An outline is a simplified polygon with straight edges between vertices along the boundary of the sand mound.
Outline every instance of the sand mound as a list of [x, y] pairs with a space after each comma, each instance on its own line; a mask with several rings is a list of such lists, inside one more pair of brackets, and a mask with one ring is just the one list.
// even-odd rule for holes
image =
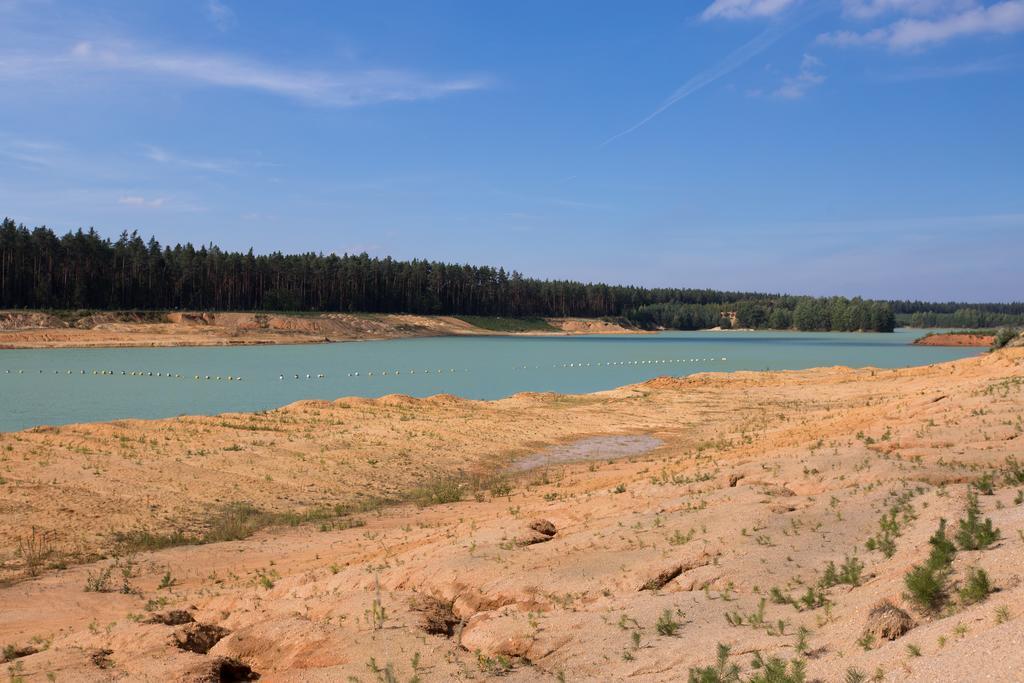
[[895, 640], [913, 628], [913, 620], [909, 614], [888, 600], [884, 600], [871, 609], [863, 632], [870, 635], [876, 640]]

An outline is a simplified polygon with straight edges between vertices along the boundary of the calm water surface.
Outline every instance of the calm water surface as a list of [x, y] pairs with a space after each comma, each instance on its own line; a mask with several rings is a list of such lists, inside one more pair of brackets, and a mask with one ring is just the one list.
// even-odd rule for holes
[[671, 332], [649, 335], [610, 335], [563, 337], [454, 337], [307, 345], [197, 348], [0, 350], [0, 432], [40, 425], [107, 420], [130, 417], [146, 418], [268, 409], [306, 398], [332, 399], [343, 396], [374, 397], [395, 392], [419, 396], [448, 393], [468, 398], [493, 399], [521, 391], [591, 392], [633, 383], [661, 375], [688, 375], [696, 372], [803, 368], [838, 365], [891, 368], [940, 362], [977, 354], [979, 349], [911, 346], [910, 342], [922, 334], [921, 330], [899, 330], [892, 334], [758, 332]]

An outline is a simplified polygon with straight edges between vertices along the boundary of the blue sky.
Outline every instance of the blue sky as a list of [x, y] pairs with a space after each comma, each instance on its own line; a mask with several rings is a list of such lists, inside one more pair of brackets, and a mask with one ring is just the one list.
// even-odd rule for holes
[[167, 242], [217, 243], [231, 249], [354, 252], [500, 265], [536, 276], [638, 284], [949, 300], [1021, 300], [1024, 292], [1024, 0], [707, 0], [687, 2], [275, 2], [228, 0], [123, 1], [0, 0], [0, 214], [59, 230], [93, 226], [109, 236], [133, 229]]

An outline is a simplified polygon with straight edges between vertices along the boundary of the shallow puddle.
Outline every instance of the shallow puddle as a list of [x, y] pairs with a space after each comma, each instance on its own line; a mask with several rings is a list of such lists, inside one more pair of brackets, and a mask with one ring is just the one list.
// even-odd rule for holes
[[651, 451], [663, 444], [663, 440], [647, 435], [634, 435], [632, 436], [598, 436], [585, 438], [566, 444], [551, 447], [517, 460], [510, 469], [514, 471], [523, 471], [543, 467], [574, 462], [614, 459], [643, 454]]

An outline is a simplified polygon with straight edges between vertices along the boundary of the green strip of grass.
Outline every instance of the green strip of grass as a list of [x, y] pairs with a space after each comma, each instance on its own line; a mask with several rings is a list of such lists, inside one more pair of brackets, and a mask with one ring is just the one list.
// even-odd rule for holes
[[124, 532], [116, 532], [113, 536], [117, 549], [122, 553], [158, 550], [171, 547], [243, 540], [261, 529], [277, 526], [295, 526], [310, 522], [320, 522], [323, 530], [358, 527], [366, 524], [363, 520], [347, 516], [354, 512], [377, 508], [380, 503], [376, 502], [366, 506], [352, 507], [339, 505], [332, 508], [314, 508], [304, 512], [270, 512], [262, 510], [246, 502], [229, 503], [207, 521], [205, 533], [193, 536], [177, 531], [167, 534], [157, 534], [143, 529]]

